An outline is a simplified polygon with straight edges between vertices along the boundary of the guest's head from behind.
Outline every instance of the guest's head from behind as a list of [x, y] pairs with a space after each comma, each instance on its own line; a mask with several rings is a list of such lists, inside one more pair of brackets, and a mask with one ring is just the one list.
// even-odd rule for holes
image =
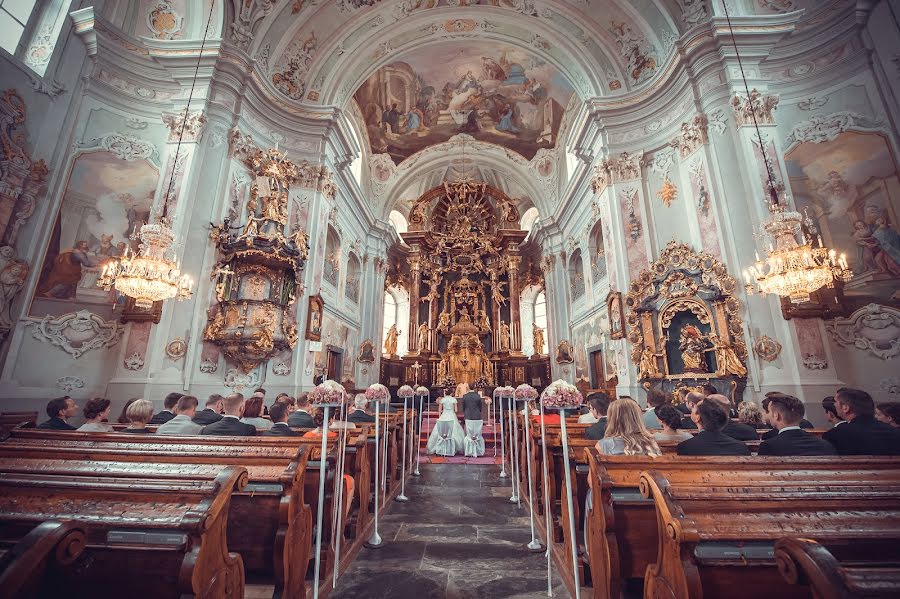
[[880, 421], [890, 425], [896, 428], [900, 428], [900, 403], [896, 402], [881, 402], [876, 405], [875, 418]]
[[245, 401], [243, 418], [257, 418], [261, 416], [263, 404], [263, 397], [255, 394]]
[[720, 394], [716, 393], [707, 396], [706, 399], [713, 401], [720, 405], [725, 411], [728, 415], [732, 407], [732, 405], [728, 398]]
[[658, 388], [655, 387], [648, 390], [647, 395], [647, 402], [650, 407], [655, 409], [667, 403], [668, 403], [668, 397], [665, 392]]
[[273, 423], [279, 423], [283, 422], [286, 423], [289, 415], [288, 405], [283, 402], [277, 402], [270, 408], [269, 413]]
[[835, 396], [837, 413], [845, 420], [850, 421], [858, 418], [863, 419], [870, 420], [874, 418], [875, 408], [874, 402], [871, 396], [866, 392], [861, 390], [849, 388], [842, 388], [837, 391]]
[[223, 402], [224, 412], [225, 415], [232, 416], [240, 418], [244, 413], [244, 407], [245, 401], [243, 395], [239, 393], [235, 393], [226, 397]]
[[738, 407], [738, 420], [742, 423], [757, 428], [765, 424], [765, 418], [762, 410], [754, 403], [750, 401], [743, 401]]
[[364, 394], [360, 393], [355, 395], [354, 402], [354, 409], [358, 411], [365, 411], [368, 405], [368, 401]]
[[288, 414], [292, 413], [295, 409], [296, 402], [295, 398], [285, 393], [281, 393], [276, 399], [275, 404], [283, 404], [286, 408]]
[[671, 429], [673, 432], [678, 430], [681, 426], [683, 414], [673, 406], [666, 403], [655, 410], [655, 414], [660, 421], [664, 428]]
[[675, 391], [675, 395], [677, 399], [678, 403], [685, 404], [686, 402], [686, 397], [690, 391], [687, 387], [680, 387]]
[[728, 422], [729, 418], [727, 410], [720, 403], [713, 400], [703, 400], [694, 406], [691, 417], [697, 426], [708, 432], [719, 432]]
[[264, 397], [265, 397], [266, 393], [265, 389], [260, 387], [260, 388], [255, 389], [253, 393], [254, 396], [258, 395]]
[[296, 397], [295, 404], [295, 408], [298, 410], [308, 411], [309, 407], [309, 401], [307, 392], [302, 392]]
[[775, 428], [780, 430], [786, 427], [798, 426], [803, 418], [805, 413], [805, 409], [802, 401], [795, 397], [785, 394], [775, 394], [767, 397], [763, 400], [763, 404], [765, 411], [765, 419]]
[[87, 401], [83, 410], [83, 414], [86, 422], [90, 422], [99, 423], [108, 418], [111, 404], [110, 400], [103, 398], [92, 398]]
[[197, 397], [189, 395], [183, 395], [177, 402], [174, 409], [176, 415], [185, 415], [192, 419], [196, 414], [197, 408], [199, 403]]
[[118, 423], [122, 424], [126, 424], [129, 422], [127, 416], [127, 411], [130, 406], [141, 398], [130, 398], [123, 407], [117, 420]]
[[589, 394], [587, 399], [590, 412], [598, 419], [607, 416], [610, 405], [610, 400], [606, 393], [599, 392]]
[[129, 406], [126, 411], [126, 416], [129, 423], [129, 428], [138, 428], [143, 429], [152, 417], [153, 413], [153, 403], [144, 399], [138, 399]]
[[719, 393], [715, 386], [710, 383], [705, 383], [701, 385], [702, 392], [706, 396], [708, 396]]
[[449, 396], [451, 395], [449, 387], [445, 387], [443, 390], [443, 395], [445, 396]]
[[685, 403], [688, 407], [692, 409], [706, 398], [704, 394], [694, 391], [690, 391], [685, 397]]
[[52, 400], [47, 404], [46, 411], [49, 418], [59, 418], [63, 420], [74, 417], [77, 413], [78, 407], [77, 403], [70, 396], [63, 396]]
[[164, 409], [173, 412], [174, 408], [178, 401], [183, 395], [183, 394], [177, 392], [173, 392], [168, 394], [164, 399]]
[[837, 412], [835, 396], [827, 396], [822, 401], [822, 406], [826, 419], [833, 425], [845, 421]]
[[211, 394], [206, 401], [205, 406], [206, 409], [210, 409], [216, 413], [221, 413], [223, 409], [224, 405], [224, 399], [222, 395], [218, 394]]
[[639, 405], [632, 399], [621, 399], [610, 403], [608, 410], [608, 423], [605, 433], [605, 439], [614, 438], [619, 438], [624, 441], [624, 455], [661, 455], [658, 445], [643, 423], [643, 415]]

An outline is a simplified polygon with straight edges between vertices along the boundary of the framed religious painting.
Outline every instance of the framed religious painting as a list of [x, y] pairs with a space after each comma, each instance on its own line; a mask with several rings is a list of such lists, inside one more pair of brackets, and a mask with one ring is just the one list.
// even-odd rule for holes
[[317, 294], [309, 297], [309, 305], [307, 314], [307, 318], [305, 338], [311, 341], [321, 341], [322, 326], [324, 310], [324, 302], [321, 296]]
[[364, 363], [370, 363], [375, 361], [374, 350], [374, 343], [369, 339], [367, 339], [361, 343], [359, 349], [358, 361]]
[[624, 319], [622, 307], [622, 296], [621, 292], [615, 291], [610, 291], [607, 297], [607, 305], [611, 339], [619, 339], [624, 338]]

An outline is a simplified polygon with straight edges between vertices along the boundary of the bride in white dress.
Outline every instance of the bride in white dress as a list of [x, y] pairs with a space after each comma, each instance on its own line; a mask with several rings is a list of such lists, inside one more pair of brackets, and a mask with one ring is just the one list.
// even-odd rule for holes
[[459, 423], [456, 412], [457, 401], [453, 396], [446, 395], [439, 401], [442, 411], [429, 437], [427, 448], [428, 454], [450, 456], [462, 450], [465, 436], [465, 432]]

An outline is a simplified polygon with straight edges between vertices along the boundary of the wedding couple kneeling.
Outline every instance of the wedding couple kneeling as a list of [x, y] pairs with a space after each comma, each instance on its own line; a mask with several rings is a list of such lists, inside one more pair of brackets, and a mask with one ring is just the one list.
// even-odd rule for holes
[[485, 400], [477, 392], [468, 390], [467, 385], [461, 399], [465, 421], [465, 431], [459, 422], [457, 415], [457, 399], [450, 395], [449, 389], [444, 389], [444, 395], [439, 402], [441, 412], [429, 437], [426, 450], [429, 454], [441, 456], [454, 456], [461, 450], [466, 457], [481, 457], [485, 452], [485, 442], [482, 435], [483, 422], [482, 417], [482, 407]]

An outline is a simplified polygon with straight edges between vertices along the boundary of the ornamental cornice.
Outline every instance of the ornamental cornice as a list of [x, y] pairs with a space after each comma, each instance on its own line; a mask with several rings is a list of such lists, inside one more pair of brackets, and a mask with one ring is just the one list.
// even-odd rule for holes
[[166, 125], [169, 130], [168, 142], [178, 142], [183, 132], [184, 136], [184, 141], [193, 142], [199, 142], [205, 128], [208, 119], [202, 110], [192, 111], [188, 114], [188, 107], [178, 112], [164, 112], [161, 116], [162, 122]]
[[681, 158], [685, 158], [702, 146], [709, 143], [708, 128], [709, 121], [705, 114], [695, 116], [690, 123], [682, 122], [680, 134], [671, 141], [670, 145], [679, 151]]
[[764, 94], [753, 88], [748, 97], [741, 95], [736, 95], [732, 98], [731, 105], [737, 127], [752, 126], [756, 123], [763, 125], [770, 125], [775, 124], [774, 112], [779, 102], [779, 96], [775, 94]]

